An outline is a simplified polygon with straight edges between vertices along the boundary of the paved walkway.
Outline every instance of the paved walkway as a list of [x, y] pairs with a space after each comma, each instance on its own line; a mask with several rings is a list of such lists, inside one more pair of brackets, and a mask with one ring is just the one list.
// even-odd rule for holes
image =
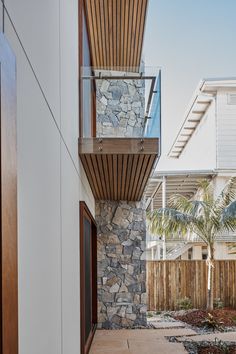
[[[199, 335], [198, 333], [193, 330], [188, 328], [184, 328], [183, 323], [177, 322], [162, 322], [156, 323], [156, 329], [138, 329], [134, 330], [130, 329], [114, 330], [100, 330], [96, 331], [92, 346], [90, 352], [90, 354], [137, 354], [186, 354], [187, 352], [181, 342], [188, 341], [215, 341], [215, 338], [225, 341], [234, 342], [236, 343], [236, 332], [229, 332], [206, 334]], [[177, 342], [169, 342], [167, 338], [172, 336], [177, 337]]]
[[190, 336], [196, 334], [192, 329], [186, 329], [172, 328], [170, 329], [148, 329], [126, 330], [98, 330], [95, 335], [91, 349], [90, 354], [129, 354], [170, 354], [173, 352], [176, 354], [185, 354], [187, 353], [182, 343], [171, 343], [164, 337], [175, 336]]

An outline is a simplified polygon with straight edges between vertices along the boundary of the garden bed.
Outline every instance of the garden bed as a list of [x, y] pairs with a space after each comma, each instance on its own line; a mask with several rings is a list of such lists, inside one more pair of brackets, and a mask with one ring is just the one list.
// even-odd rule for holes
[[224, 309], [215, 309], [211, 311], [203, 310], [193, 310], [191, 311], [189, 310], [184, 313], [179, 314], [178, 312], [172, 314], [172, 317], [177, 320], [180, 321], [184, 322], [192, 326], [200, 327], [204, 327], [205, 326], [204, 322], [209, 315], [210, 314], [212, 315], [215, 322], [223, 329], [226, 327], [235, 327], [236, 325], [236, 310], [232, 309], [222, 308]]
[[220, 341], [216, 342], [203, 342], [199, 343], [193, 342], [189, 343], [189, 342], [184, 343], [185, 348], [189, 354], [236, 354], [236, 344], [232, 343], [228, 343]]

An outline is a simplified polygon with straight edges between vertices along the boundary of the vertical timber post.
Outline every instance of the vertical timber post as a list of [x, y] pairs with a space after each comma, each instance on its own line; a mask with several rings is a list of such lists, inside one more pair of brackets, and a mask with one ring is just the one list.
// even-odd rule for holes
[[[166, 208], [166, 176], [163, 176], [162, 187], [162, 207], [163, 209]], [[166, 260], [166, 237], [164, 232], [163, 235], [163, 260]]]

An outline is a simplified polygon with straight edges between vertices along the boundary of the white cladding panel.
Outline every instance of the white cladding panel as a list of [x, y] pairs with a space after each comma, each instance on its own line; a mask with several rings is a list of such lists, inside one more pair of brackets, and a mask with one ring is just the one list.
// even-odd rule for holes
[[236, 169], [236, 104], [232, 98], [231, 94], [235, 95], [236, 91], [231, 91], [219, 90], [217, 93], [217, 139], [216, 143], [217, 147], [217, 168], [222, 169]]
[[[19, 38], [14, 31], [11, 21], [5, 16], [5, 33], [16, 55], [17, 61], [17, 97], [18, 179], [18, 215], [19, 279], [19, 354], [75, 354], [80, 352], [79, 243], [79, 201], [84, 200], [94, 215], [94, 200], [86, 177], [78, 158], [78, 14], [76, 0], [26, 1], [5, 0], [6, 5]], [[20, 44], [20, 40], [24, 48]]]
[[17, 129], [18, 149], [18, 228], [19, 300], [19, 338], [20, 354], [61, 353], [61, 265], [60, 216], [60, 137], [29, 66], [9, 23], [6, 23], [6, 32], [17, 55]]
[[5, 0], [5, 5], [10, 15], [17, 32], [35, 72], [44, 91], [53, 113], [58, 123], [60, 120], [60, 92], [59, 69], [60, 56], [59, 53], [60, 49], [59, 14], [59, 0], [22, 0], [18, 1], [14, 0]]

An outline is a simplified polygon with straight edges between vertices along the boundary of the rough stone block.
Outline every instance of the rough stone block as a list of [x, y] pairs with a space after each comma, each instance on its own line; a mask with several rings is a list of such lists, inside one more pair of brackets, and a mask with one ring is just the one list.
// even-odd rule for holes
[[122, 292], [123, 293], [117, 293], [115, 297], [115, 300], [118, 305], [121, 304], [119, 305], [123, 304], [127, 304], [131, 303], [132, 299], [131, 295], [130, 293], [126, 293]]
[[118, 292], [120, 287], [118, 283], [117, 283], [113, 285], [112, 285], [110, 289], [109, 290], [110, 293], [117, 293]]
[[102, 81], [100, 89], [100, 91], [105, 92], [107, 92], [109, 88], [110, 84], [110, 82], [106, 80], [100, 80]]
[[113, 302], [114, 300], [114, 294], [107, 292], [105, 292], [101, 294], [101, 299], [104, 303]]

